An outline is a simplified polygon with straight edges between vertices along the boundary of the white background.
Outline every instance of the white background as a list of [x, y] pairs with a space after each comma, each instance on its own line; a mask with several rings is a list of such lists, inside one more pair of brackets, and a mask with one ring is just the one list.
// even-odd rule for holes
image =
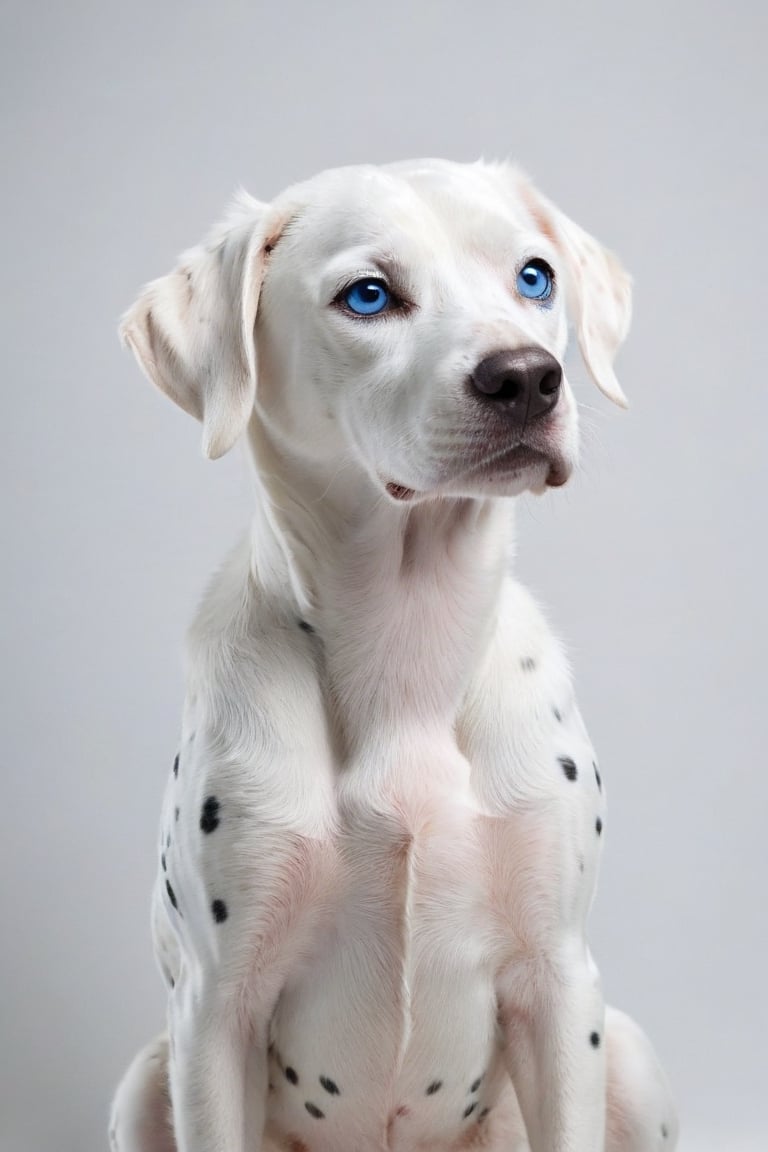
[[653, 1038], [675, 1086], [684, 1122], [683, 1152], [757, 1150], [768, 1146], [766, 854], [766, 428], [768, 409], [762, 353], [766, 306], [766, 6], [760, 3], [660, 2], [336, 2], [5, 2], [0, 30], [2, 369], [2, 692], [0, 842], [0, 1149], [4, 1152], [87, 1152], [105, 1149], [108, 1098], [128, 1059], [163, 1024], [163, 993], [151, 954], [148, 913], [160, 795], [175, 752], [182, 692], [179, 656], [184, 629], [209, 573], [247, 521], [248, 482], [239, 453], [213, 465], [201, 460], [198, 427], [148, 386], [116, 340], [116, 321], [143, 281], [170, 270], [178, 251], [201, 238], [239, 182], [262, 199], [325, 166], [428, 155], [462, 159], [514, 157], [561, 207], [620, 254], [636, 281], [636, 320], [618, 372], [633, 405], [628, 415], [611, 410], [576, 367], [585, 428], [582, 474], [565, 490], [522, 502], [518, 567], [570, 645], [580, 697], [609, 790], [606, 853], [591, 935], [609, 999], [636, 1014]]

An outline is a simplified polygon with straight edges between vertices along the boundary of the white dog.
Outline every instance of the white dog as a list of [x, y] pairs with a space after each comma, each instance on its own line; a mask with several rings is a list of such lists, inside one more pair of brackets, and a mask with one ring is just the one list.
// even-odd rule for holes
[[577, 459], [577, 407], [562, 370], [569, 308], [587, 367], [602, 392], [623, 403], [611, 361], [629, 326], [630, 285], [618, 262], [508, 166], [429, 161], [328, 171], [264, 205], [244, 196], [208, 242], [184, 255], [176, 272], [149, 285], [123, 322], [122, 333], [150, 380], [202, 423], [204, 452], [218, 458], [245, 432], [255, 464], [256, 512], [252, 531], [215, 576], [191, 630], [181, 742], [165, 796], [153, 917], [156, 952], [169, 989], [168, 1030], [135, 1058], [116, 1095], [110, 1135], [115, 1152], [435, 1152], [482, 1147], [494, 1152], [648, 1152], [675, 1147], [678, 1124], [666, 1082], [644, 1033], [624, 1015], [604, 1008], [599, 978], [584, 938], [605, 821], [603, 782], [574, 699], [566, 658], [533, 600], [509, 575], [513, 496], [565, 484]]

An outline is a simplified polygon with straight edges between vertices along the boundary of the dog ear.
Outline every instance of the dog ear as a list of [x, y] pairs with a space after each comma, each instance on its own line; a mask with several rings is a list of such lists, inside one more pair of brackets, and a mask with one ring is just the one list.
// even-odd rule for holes
[[527, 179], [520, 176], [523, 198], [539, 228], [563, 255], [568, 271], [568, 302], [571, 315], [577, 318], [576, 326], [581, 353], [594, 382], [607, 397], [622, 407], [627, 407], [627, 401], [613, 370], [614, 357], [627, 335], [631, 317], [631, 280], [616, 257], [539, 193]]
[[228, 451], [245, 428], [254, 405], [257, 369], [254, 332], [259, 296], [269, 252], [276, 241], [276, 229], [267, 206], [240, 192], [228, 217], [203, 244], [184, 253], [175, 272], [149, 283], [120, 323], [120, 339], [132, 350], [146, 376], [184, 410], [203, 423], [203, 453], [214, 460]]

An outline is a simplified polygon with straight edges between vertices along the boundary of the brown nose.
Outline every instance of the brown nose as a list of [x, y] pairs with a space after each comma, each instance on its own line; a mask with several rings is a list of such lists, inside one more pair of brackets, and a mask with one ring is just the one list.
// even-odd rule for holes
[[557, 360], [543, 348], [534, 346], [496, 352], [483, 359], [477, 366], [469, 381], [477, 393], [501, 406], [511, 421], [522, 426], [528, 421], [542, 416], [555, 407], [560, 393], [562, 370]]

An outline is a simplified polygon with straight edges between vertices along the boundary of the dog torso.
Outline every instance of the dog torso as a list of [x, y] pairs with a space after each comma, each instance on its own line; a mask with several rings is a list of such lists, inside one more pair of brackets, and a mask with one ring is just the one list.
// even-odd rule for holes
[[518, 1013], [524, 1027], [530, 970], [582, 930], [596, 875], [603, 805], [602, 783], [573, 696], [563, 652], [525, 590], [507, 577], [501, 587], [497, 617], [464, 685], [453, 720], [424, 722], [418, 706], [373, 729], [350, 749], [339, 731], [339, 707], [322, 635], [247, 594], [247, 550], [240, 550], [218, 576], [193, 630], [194, 651], [181, 750], [167, 789], [161, 833], [161, 866], [155, 896], [155, 941], [178, 1006], [215, 978], [221, 996], [238, 983], [245, 1015], [250, 1013], [250, 987], [258, 988], [257, 1020], [263, 1017], [264, 973], [269, 971], [269, 1068], [255, 1077], [267, 1074], [267, 1128], [279, 1142], [317, 1149], [449, 1147], [484, 1140], [511, 1091], [503, 1060], [499, 1016]]

